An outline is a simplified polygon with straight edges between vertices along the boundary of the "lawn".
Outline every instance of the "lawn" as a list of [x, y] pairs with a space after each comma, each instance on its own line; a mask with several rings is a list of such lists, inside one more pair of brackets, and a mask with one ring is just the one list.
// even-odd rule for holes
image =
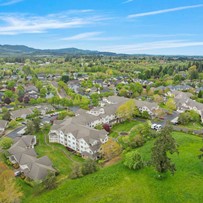
[[202, 125], [199, 123], [190, 123], [186, 125], [178, 125], [178, 126], [186, 128], [193, 130], [202, 130], [203, 129], [203, 125]]
[[[59, 203], [68, 202], [72, 203], [76, 202], [79, 203], [104, 203], [108, 202], [125, 203], [133, 203], [137, 202], [142, 203], [179, 203], [184, 202], [193, 203], [203, 202], [203, 162], [197, 158], [199, 151], [203, 144], [201, 138], [195, 136], [177, 132], [174, 132], [173, 135], [179, 145], [179, 155], [176, 154], [171, 157], [173, 162], [175, 162], [177, 169], [177, 171], [174, 176], [168, 174], [166, 178], [162, 180], [155, 179], [156, 174], [152, 167], [147, 167], [141, 170], [137, 171], [130, 170], [123, 166], [122, 162], [120, 162], [115, 165], [104, 168], [98, 172], [76, 180], [66, 180], [56, 189], [43, 194], [34, 198], [29, 196], [22, 202], [27, 203]], [[139, 149], [139, 150], [145, 160], [150, 159], [150, 150], [153, 144], [152, 140]]]
[[109, 136], [114, 137], [118, 137], [119, 135], [119, 133], [123, 132], [127, 132], [131, 131], [132, 128], [141, 123], [140, 121], [133, 120], [131, 121], [126, 121], [122, 123], [114, 125], [112, 129], [111, 128], [111, 132]]

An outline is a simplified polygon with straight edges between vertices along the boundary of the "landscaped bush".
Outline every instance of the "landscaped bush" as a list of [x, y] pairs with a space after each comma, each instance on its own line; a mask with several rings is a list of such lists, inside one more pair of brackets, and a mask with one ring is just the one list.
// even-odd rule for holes
[[140, 154], [136, 151], [130, 151], [132, 152], [128, 152], [125, 156], [124, 163], [124, 165], [131, 169], [138, 170], [144, 167], [144, 163], [142, 158]]

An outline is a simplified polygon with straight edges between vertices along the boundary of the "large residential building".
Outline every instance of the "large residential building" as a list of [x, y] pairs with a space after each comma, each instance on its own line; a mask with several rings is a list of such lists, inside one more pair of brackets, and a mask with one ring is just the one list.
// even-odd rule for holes
[[[112, 124], [118, 122], [119, 118], [116, 115], [116, 111], [121, 104], [125, 103], [129, 99], [122, 97], [115, 96], [111, 96], [107, 98], [104, 98], [100, 105], [102, 107], [97, 107], [90, 110], [84, 110], [80, 109], [76, 112], [76, 116], [72, 118], [67, 118], [61, 121], [55, 121], [50, 131], [49, 136], [49, 141], [53, 143], [59, 143], [79, 153], [83, 156], [89, 157], [93, 159], [97, 159], [99, 150], [101, 145], [102, 144], [108, 141], [107, 131], [103, 130], [98, 130], [94, 129], [97, 125], [108, 124]], [[155, 110], [159, 107], [156, 104], [152, 103], [139, 101], [135, 101], [135, 102], [141, 112], [146, 111], [151, 115], [153, 115], [153, 110]]]

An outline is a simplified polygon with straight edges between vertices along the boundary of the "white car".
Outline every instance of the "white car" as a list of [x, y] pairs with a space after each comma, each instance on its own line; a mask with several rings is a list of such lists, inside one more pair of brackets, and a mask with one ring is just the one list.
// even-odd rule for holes
[[151, 127], [151, 129], [156, 129], [157, 125], [158, 124], [152, 124]]
[[155, 126], [157, 127], [155, 128], [157, 131], [161, 130], [162, 126], [162, 125], [159, 124]]
[[157, 130], [157, 131], [161, 130], [162, 126], [163, 125], [157, 124], [152, 124], [151, 127], [151, 129]]

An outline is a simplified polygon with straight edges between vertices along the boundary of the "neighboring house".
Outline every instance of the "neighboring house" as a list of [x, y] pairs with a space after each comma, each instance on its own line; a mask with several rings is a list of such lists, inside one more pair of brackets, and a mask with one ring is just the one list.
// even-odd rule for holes
[[191, 93], [178, 92], [174, 92], [174, 96], [175, 96], [174, 98], [176, 103], [177, 109], [177, 111], [181, 113], [187, 110], [193, 110], [197, 112], [200, 116], [201, 118], [201, 122], [203, 122], [203, 104], [195, 101], [191, 99], [190, 100]]
[[0, 120], [0, 135], [1, 135], [5, 132], [8, 122], [9, 121], [4, 120]]
[[45, 74], [37, 74], [37, 78], [42, 81], [46, 80], [47, 78]]
[[79, 93], [80, 84], [79, 80], [72, 80], [68, 82], [68, 87], [74, 91], [75, 93]]
[[103, 82], [105, 82], [101, 79], [97, 79], [93, 81], [93, 84], [97, 84], [101, 86], [102, 87], [103, 86]]
[[39, 112], [42, 114], [40, 115], [46, 115], [46, 113], [50, 112], [55, 110], [55, 109], [52, 105], [48, 104], [41, 104], [36, 106], [30, 109], [32, 109], [32, 110], [36, 109], [40, 111]]
[[26, 135], [28, 136], [18, 137], [14, 139], [14, 144], [10, 147], [8, 151], [10, 155], [9, 160], [14, 164], [19, 164], [19, 169], [17, 169], [27, 177], [34, 180], [42, 180], [47, 176], [49, 172], [51, 172], [55, 173], [57, 171], [52, 167], [52, 163], [48, 157], [46, 156], [37, 159], [37, 155], [34, 149], [34, 147], [36, 144], [36, 136]]
[[50, 92], [49, 92], [47, 93], [46, 94], [46, 99], [49, 99], [54, 97], [54, 94]]
[[150, 116], [153, 116], [154, 115], [154, 111], [158, 110], [159, 108], [158, 104], [154, 102], [143, 101], [139, 100], [135, 100], [136, 105], [141, 113], [144, 113], [142, 112], [147, 111]]
[[36, 87], [33, 85], [28, 85], [30, 86], [26, 86], [25, 89], [25, 96], [29, 97], [30, 98], [37, 99], [39, 95], [39, 91], [38, 91], [37, 87]]
[[13, 111], [10, 112], [11, 116], [11, 118], [15, 120], [15, 119], [20, 118], [26, 119], [26, 117], [34, 113], [33, 112], [31, 109], [27, 108], [25, 109], [21, 109]]

